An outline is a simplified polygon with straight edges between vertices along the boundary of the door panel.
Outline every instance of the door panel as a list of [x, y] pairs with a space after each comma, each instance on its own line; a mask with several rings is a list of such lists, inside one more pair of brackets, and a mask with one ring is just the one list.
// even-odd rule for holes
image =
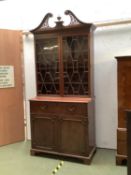
[[6, 30], [0, 30], [0, 65], [10, 65], [14, 67], [14, 71], [15, 87], [7, 88], [1, 88], [0, 91], [0, 145], [4, 145], [24, 140], [24, 116], [23, 97], [23, 82], [22, 75], [23, 77], [22, 66], [22, 58], [21, 54], [22, 50], [22, 34], [20, 31]]
[[55, 148], [55, 122], [53, 118], [53, 115], [48, 115], [42, 114], [44, 115], [31, 115], [31, 119], [32, 123], [31, 121], [32, 137], [32, 147], [34, 148], [38, 148], [43, 149], [43, 148], [47, 150], [54, 150]]
[[62, 38], [63, 49], [63, 53], [64, 73], [64, 94], [67, 95], [88, 95], [89, 93], [89, 86], [87, 82], [89, 82], [88, 79], [88, 74], [89, 70], [88, 69], [89, 65], [88, 52], [88, 39], [87, 35], [75, 35], [73, 36], [66, 36]]
[[61, 136], [60, 141], [61, 139], [60, 147], [61, 151], [65, 153], [69, 153], [74, 154], [81, 155], [83, 154], [84, 156], [87, 151], [86, 144], [87, 146], [86, 142], [88, 138], [84, 138], [87, 137], [87, 122], [82, 119], [83, 118], [76, 119], [70, 118], [72, 119], [67, 118], [63, 118], [60, 125], [61, 125]]
[[58, 42], [56, 37], [52, 38], [47, 38], [37, 39], [35, 43], [36, 55], [36, 60], [37, 78], [37, 89], [38, 95], [45, 94], [59, 94], [60, 89], [59, 84], [59, 61], [58, 46]]

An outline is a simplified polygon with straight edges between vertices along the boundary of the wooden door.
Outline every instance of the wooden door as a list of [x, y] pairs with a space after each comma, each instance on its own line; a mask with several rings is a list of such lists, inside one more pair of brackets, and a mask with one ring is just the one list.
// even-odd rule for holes
[[86, 143], [88, 139], [88, 135], [87, 122], [84, 118], [84, 115], [83, 117], [75, 116], [61, 116], [62, 118], [62, 120], [60, 120], [60, 132], [61, 130], [60, 137], [60, 151], [64, 153], [79, 155], [86, 155], [84, 154], [88, 153], [87, 146], [86, 148], [87, 144]]
[[55, 116], [52, 114], [32, 114], [31, 117], [31, 127], [32, 135], [31, 133], [32, 141], [32, 148], [42, 149], [50, 151], [54, 151], [56, 146], [56, 123], [54, 119]]
[[5, 66], [10, 65], [14, 67], [14, 76], [15, 86], [13, 87], [4, 88], [0, 88], [0, 145], [4, 145], [24, 140], [24, 117], [23, 96], [23, 81], [22, 76], [23, 78], [22, 65], [22, 34], [20, 31], [6, 30], [2, 30], [4, 29], [0, 30], [0, 65], [4, 65]]

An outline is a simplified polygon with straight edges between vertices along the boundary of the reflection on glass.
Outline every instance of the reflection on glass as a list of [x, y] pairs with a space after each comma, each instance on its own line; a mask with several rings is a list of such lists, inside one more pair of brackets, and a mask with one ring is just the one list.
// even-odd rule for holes
[[57, 39], [55, 38], [49, 38], [47, 39], [40, 39], [36, 41], [36, 60], [37, 78], [37, 86], [38, 94], [59, 94], [59, 69], [58, 64], [59, 66], [58, 59], [58, 50]]
[[88, 41], [87, 36], [70, 36], [66, 37], [63, 37], [63, 53], [64, 71], [64, 87], [65, 87], [64, 91], [65, 95], [69, 95], [67, 94], [74, 95], [88, 95], [88, 90], [87, 92], [88, 86], [88, 46]]

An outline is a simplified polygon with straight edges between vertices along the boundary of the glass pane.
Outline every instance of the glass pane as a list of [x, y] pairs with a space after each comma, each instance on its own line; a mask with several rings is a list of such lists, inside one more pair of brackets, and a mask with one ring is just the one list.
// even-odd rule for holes
[[88, 40], [87, 36], [69, 36], [67, 37], [63, 37], [63, 53], [64, 71], [64, 91], [65, 95], [88, 95]]
[[57, 39], [55, 38], [46, 38], [44, 39], [40, 39], [36, 40], [36, 60], [37, 78], [37, 88], [38, 94], [59, 94], [59, 67], [58, 52], [58, 48]]

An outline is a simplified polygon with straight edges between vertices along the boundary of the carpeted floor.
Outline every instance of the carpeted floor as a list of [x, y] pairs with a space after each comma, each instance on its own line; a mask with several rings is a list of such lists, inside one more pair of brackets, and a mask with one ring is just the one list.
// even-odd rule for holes
[[[56, 166], [60, 163], [60, 160], [51, 158], [35, 156], [30, 156], [30, 141], [26, 141], [28, 142], [22, 142], [5, 146], [0, 147], [0, 175], [51, 175]], [[56, 174], [57, 175], [127, 175], [127, 167], [125, 166], [116, 166], [115, 163], [115, 154], [116, 154], [115, 150], [101, 149], [97, 149], [97, 151], [94, 157], [91, 165], [85, 165], [81, 163], [76, 162], [64, 161], [64, 163], [61, 167]]]

